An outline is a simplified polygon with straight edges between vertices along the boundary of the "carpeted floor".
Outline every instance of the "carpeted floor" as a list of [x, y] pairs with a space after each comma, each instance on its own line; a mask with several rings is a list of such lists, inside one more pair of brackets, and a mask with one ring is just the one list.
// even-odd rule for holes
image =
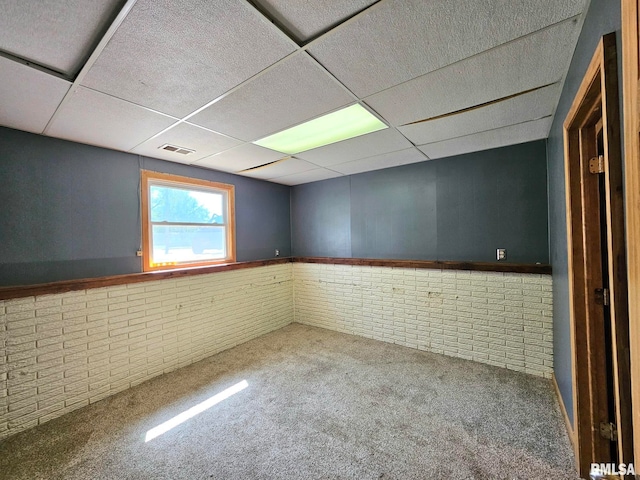
[[[332, 478], [371, 479], [576, 479], [571, 449], [550, 381], [498, 368], [297, 324], [292, 325], [172, 373], [157, 378], [122, 393], [0, 442], [0, 479], [309, 479]], [[210, 407], [162, 434], [156, 427], [186, 411], [192, 413]], [[238, 392], [222, 399], [234, 385]]]

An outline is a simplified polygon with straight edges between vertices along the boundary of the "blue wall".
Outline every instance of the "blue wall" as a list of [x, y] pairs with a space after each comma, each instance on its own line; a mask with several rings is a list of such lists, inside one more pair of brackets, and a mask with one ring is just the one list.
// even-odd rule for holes
[[340, 177], [335, 179], [302, 185], [291, 189], [292, 235], [292, 244], [298, 245], [294, 253], [298, 256], [351, 257], [351, 218], [350, 195], [350, 177]]
[[[549, 177], [549, 218], [551, 263], [553, 268], [554, 308], [554, 372], [568, 415], [573, 423], [572, 369], [568, 289], [568, 263], [564, 163], [563, 123], [601, 37], [610, 32], [617, 32], [619, 63], [621, 58], [620, 30], [621, 26], [620, 2], [609, 0], [591, 0], [588, 12], [566, 79], [547, 144], [547, 157]], [[619, 79], [621, 79], [621, 64], [619, 64]]]
[[275, 248], [285, 257], [291, 253], [289, 187], [210, 170], [89, 146], [0, 127], [0, 267], [0, 286], [32, 284], [62, 280], [141, 272], [141, 262], [135, 251], [140, 248], [141, 238], [139, 192], [140, 168], [233, 184], [236, 188], [236, 245], [238, 262], [274, 257]]
[[338, 178], [292, 188], [292, 243], [294, 255], [405, 259], [476, 261], [496, 262], [496, 248], [506, 248], [509, 263], [549, 263], [547, 219], [547, 190], [545, 141], [529, 143]]

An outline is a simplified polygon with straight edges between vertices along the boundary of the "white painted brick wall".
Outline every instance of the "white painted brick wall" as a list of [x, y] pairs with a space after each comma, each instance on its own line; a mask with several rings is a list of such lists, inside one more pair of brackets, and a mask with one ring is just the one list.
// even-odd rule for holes
[[293, 285], [291, 263], [217, 273], [11, 300], [0, 301], [0, 439], [121, 391], [163, 373], [177, 369], [291, 323], [293, 319]]
[[161, 374], [189, 364], [296, 321], [307, 324], [549, 377], [552, 371], [552, 305], [551, 276], [541, 275], [294, 263], [278, 265], [21, 299], [0, 301], [0, 439], [106, 397]]
[[549, 275], [379, 267], [294, 263], [294, 317], [296, 322], [362, 336], [419, 349], [472, 360], [550, 378], [553, 364], [552, 341], [552, 281]]

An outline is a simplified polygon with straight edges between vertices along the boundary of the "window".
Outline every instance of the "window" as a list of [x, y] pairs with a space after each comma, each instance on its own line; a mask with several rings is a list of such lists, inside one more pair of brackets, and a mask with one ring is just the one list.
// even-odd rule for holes
[[147, 271], [235, 262], [234, 193], [234, 186], [230, 185], [143, 170], [141, 180], [143, 259], [143, 270]]

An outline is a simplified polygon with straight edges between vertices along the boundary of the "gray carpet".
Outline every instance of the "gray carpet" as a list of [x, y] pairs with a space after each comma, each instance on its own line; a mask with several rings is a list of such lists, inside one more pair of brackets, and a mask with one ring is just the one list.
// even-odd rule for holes
[[[0, 476], [4, 479], [308, 479], [331, 478], [376, 479], [576, 479], [570, 446], [550, 381], [494, 367], [297, 324], [292, 325], [172, 373], [159, 377], [112, 397], [0, 442]], [[147, 443], [146, 432], [245, 379], [249, 386]]]

